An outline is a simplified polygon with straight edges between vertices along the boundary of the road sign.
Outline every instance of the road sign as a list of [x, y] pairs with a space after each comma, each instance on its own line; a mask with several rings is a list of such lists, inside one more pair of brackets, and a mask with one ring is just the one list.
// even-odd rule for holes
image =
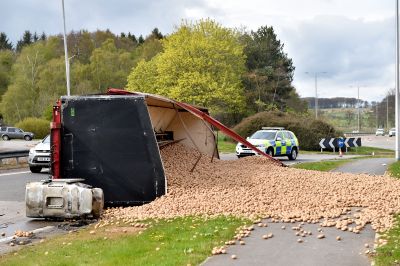
[[322, 149], [332, 149], [346, 147], [357, 147], [361, 146], [361, 138], [359, 137], [357, 138], [324, 138], [320, 140], [319, 145]]

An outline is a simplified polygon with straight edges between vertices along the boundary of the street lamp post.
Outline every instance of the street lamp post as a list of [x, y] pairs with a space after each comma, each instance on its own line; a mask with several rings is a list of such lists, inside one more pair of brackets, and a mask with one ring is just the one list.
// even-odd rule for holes
[[63, 33], [64, 38], [64, 42], [65, 60], [66, 74], [67, 92], [67, 96], [70, 96], [70, 74], [69, 61], [68, 54], [67, 41], [66, 32], [65, 13], [64, 4], [64, 0], [62, 0], [62, 7], [63, 17], [63, 21], [64, 35]]
[[315, 118], [318, 119], [318, 74], [325, 74], [328, 72], [313, 72], [315, 73], [309, 72], [304, 72], [307, 74], [314, 74], [315, 78]]
[[[360, 131], [360, 97], [359, 95], [360, 87], [366, 87], [364, 86], [359, 86], [358, 84], [357, 89], [357, 100], [356, 104], [357, 112], [357, 129], [359, 133]], [[349, 86], [352, 87], [354, 86]]]

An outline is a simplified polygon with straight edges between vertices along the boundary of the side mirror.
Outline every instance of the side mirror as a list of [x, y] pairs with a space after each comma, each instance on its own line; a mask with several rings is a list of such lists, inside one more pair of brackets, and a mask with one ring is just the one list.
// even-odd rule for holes
[[277, 141], [282, 141], [282, 138], [281, 137], [277, 137], [276, 140]]

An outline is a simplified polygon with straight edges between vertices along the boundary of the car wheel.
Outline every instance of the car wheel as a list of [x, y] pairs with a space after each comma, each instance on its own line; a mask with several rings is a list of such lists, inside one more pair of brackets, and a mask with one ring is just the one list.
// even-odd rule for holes
[[297, 149], [292, 149], [290, 155], [288, 156], [289, 158], [289, 160], [296, 160], [297, 156]]
[[29, 167], [31, 172], [34, 173], [40, 173], [42, 169], [42, 167], [38, 166], [31, 166]]
[[28, 136], [24, 136], [25, 141], [30, 141], [33, 139], [31, 137], [27, 135]]
[[268, 148], [266, 153], [270, 156], [273, 157], [274, 155], [273, 149], [272, 148]]
[[237, 155], [238, 160], [239, 159], [243, 157], [242, 155]]
[[9, 136], [5, 135], [3, 135], [2, 138], [4, 141], [8, 141], [10, 139]]

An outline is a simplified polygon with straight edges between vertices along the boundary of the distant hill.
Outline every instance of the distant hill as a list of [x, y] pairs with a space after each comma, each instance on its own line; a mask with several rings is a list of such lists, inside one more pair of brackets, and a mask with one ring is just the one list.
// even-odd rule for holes
[[[357, 98], [336, 97], [334, 98], [318, 98], [318, 108], [324, 109], [333, 108], [355, 108], [357, 103]], [[315, 107], [315, 97], [305, 97], [301, 99], [305, 100], [308, 104], [308, 107], [311, 109]], [[369, 107], [370, 103], [366, 101], [360, 99], [360, 106], [364, 108]]]

